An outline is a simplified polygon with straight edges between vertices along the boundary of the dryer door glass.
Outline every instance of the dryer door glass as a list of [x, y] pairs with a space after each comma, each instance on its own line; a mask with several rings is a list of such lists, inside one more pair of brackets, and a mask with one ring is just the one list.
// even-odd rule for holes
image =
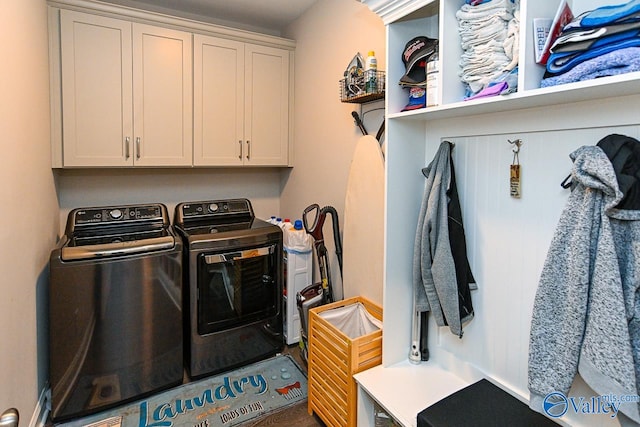
[[203, 335], [242, 325], [277, 314], [278, 287], [277, 282], [277, 256], [276, 245], [252, 247], [221, 253], [203, 253], [198, 256], [198, 334]]

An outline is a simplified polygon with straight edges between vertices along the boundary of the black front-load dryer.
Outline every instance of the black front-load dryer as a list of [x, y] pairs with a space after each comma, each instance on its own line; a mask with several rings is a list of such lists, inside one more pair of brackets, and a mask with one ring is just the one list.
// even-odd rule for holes
[[271, 356], [281, 351], [284, 345], [282, 309], [283, 289], [283, 260], [282, 231], [279, 227], [254, 217], [249, 199], [226, 199], [180, 203], [175, 207], [174, 224], [177, 234], [183, 237], [184, 251], [184, 297], [186, 366], [191, 377], [196, 378], [236, 368]]

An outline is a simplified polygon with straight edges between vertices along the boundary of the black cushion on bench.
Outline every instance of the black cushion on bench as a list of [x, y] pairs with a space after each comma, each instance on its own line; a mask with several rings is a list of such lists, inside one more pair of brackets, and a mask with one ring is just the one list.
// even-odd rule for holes
[[450, 395], [421, 411], [417, 417], [417, 427], [530, 427], [558, 426], [552, 420], [530, 409], [527, 405], [487, 380], [483, 379]]

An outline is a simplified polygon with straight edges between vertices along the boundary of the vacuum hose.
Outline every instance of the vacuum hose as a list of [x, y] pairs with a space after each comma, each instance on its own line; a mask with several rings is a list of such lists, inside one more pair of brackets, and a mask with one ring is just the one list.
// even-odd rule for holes
[[[303, 214], [303, 222], [306, 232], [314, 238], [314, 244], [318, 261], [319, 269], [323, 287], [323, 303], [329, 302], [333, 302], [333, 291], [331, 281], [331, 275], [327, 251], [326, 247], [324, 243], [323, 228], [327, 213], [331, 215], [332, 219], [334, 236], [334, 242], [339, 265], [340, 273], [342, 278], [342, 246], [340, 234], [338, 215], [336, 209], [331, 206], [327, 206], [320, 208], [318, 204], [313, 204], [304, 209]], [[313, 218], [312, 222], [308, 221]]]
[[338, 261], [340, 273], [342, 278], [342, 245], [339, 225], [339, 221], [337, 212], [335, 208], [331, 206], [324, 206], [321, 211], [325, 213], [331, 214], [332, 220], [333, 234], [335, 246], [335, 251]]

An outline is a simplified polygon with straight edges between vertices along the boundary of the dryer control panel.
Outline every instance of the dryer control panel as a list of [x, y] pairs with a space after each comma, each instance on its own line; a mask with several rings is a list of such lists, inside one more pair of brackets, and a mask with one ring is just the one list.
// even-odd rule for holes
[[191, 219], [220, 218], [242, 216], [253, 217], [253, 211], [249, 200], [245, 199], [231, 199], [227, 200], [217, 200], [183, 203], [177, 206], [176, 219], [176, 223], [183, 223]]

